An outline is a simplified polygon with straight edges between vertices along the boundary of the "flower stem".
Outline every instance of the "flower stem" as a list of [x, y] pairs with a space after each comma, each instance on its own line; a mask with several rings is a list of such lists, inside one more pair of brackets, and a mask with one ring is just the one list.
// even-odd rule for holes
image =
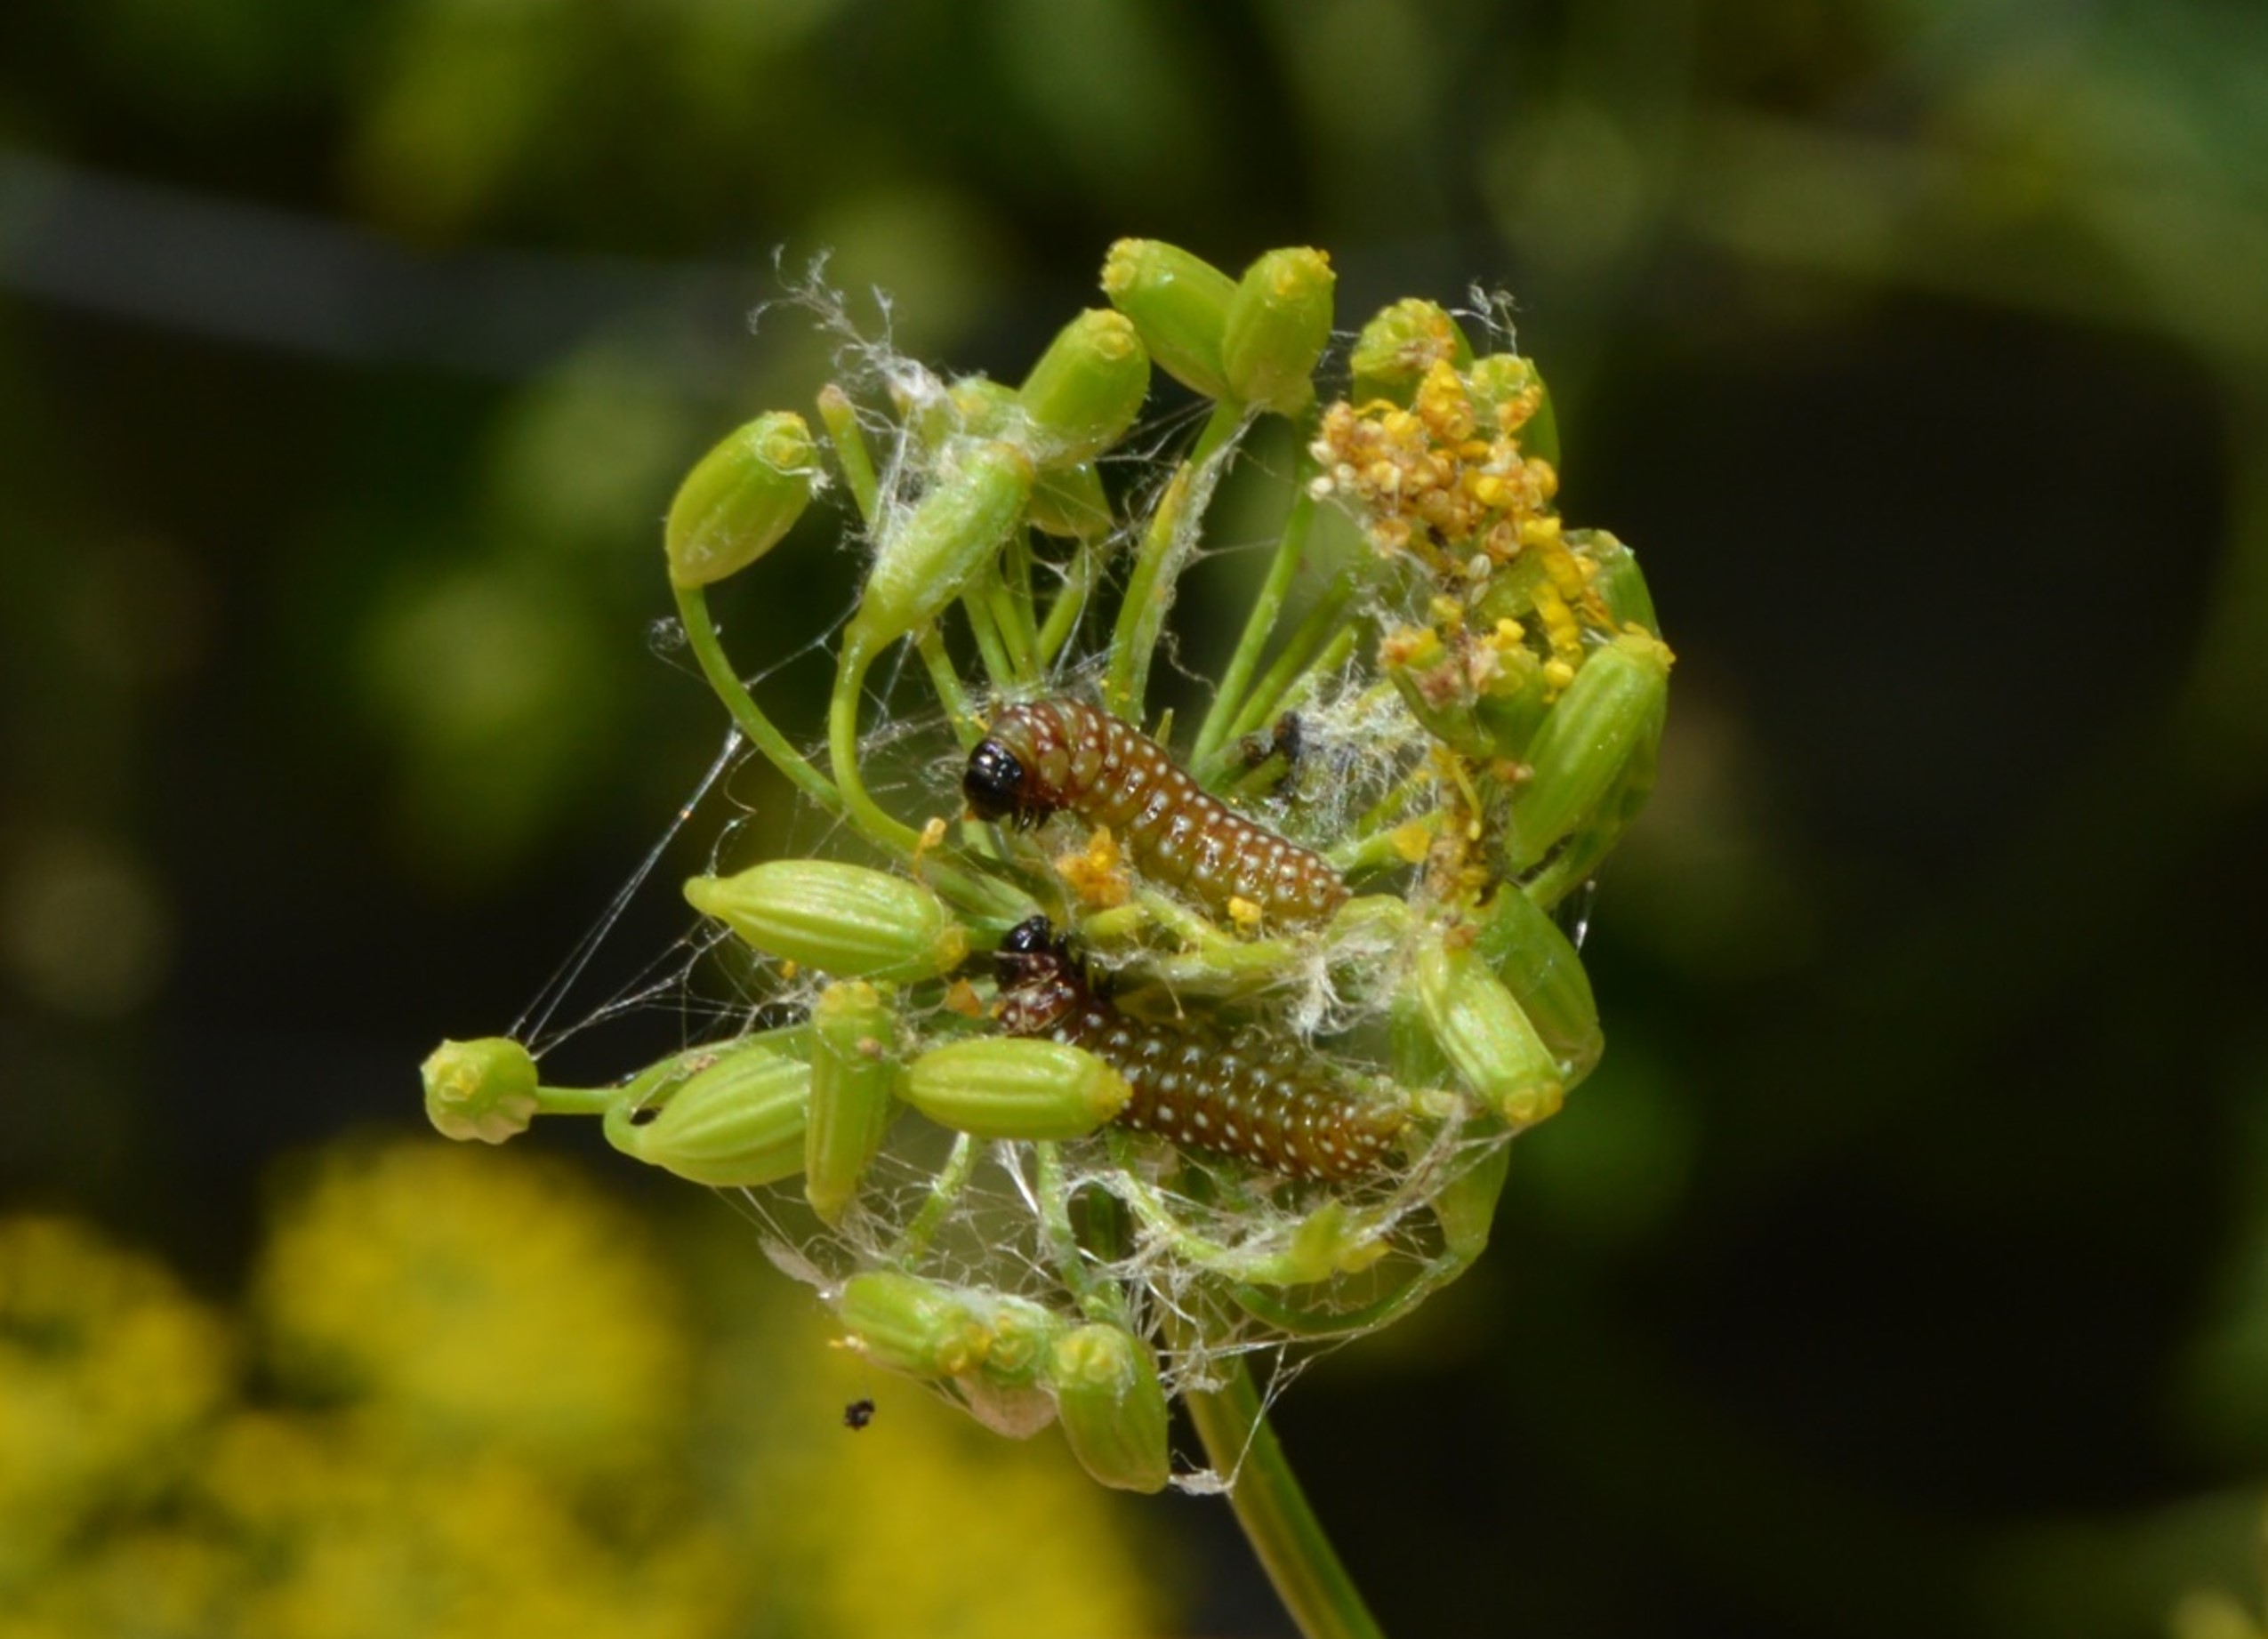
[[1114, 628], [1104, 690], [1105, 707], [1125, 720], [1140, 723], [1151, 661], [1178, 575], [1194, 547], [1197, 527], [1225, 464], [1226, 454], [1247, 422], [1248, 414], [1241, 406], [1226, 401], [1217, 404], [1189, 456], [1183, 461], [1154, 512], [1135, 559]]
[[1314, 459], [1303, 452], [1295, 472], [1295, 497], [1262, 587], [1253, 603], [1240, 640], [1218, 684], [1191, 752], [1191, 763], [1202, 765], [1210, 759], [1222, 743], [1231, 721], [1235, 720], [1260, 656], [1274, 631], [1291, 586], [1304, 559], [1316, 503], [1307, 482], [1315, 474]]
[[1040, 655], [1042, 664], [1051, 666], [1079, 623], [1092, 586], [1103, 549], [1099, 545], [1082, 542], [1064, 574], [1063, 581], [1054, 597], [1039, 635]]
[[840, 812], [843, 799], [832, 783], [796, 751], [758, 705], [725, 655], [709, 612], [703, 587], [678, 587], [676, 596], [681, 623], [706, 680], [732, 717], [736, 727], [784, 776], [829, 812]]
[[1186, 1407], [1216, 1472], [1236, 1476], [1228, 1496], [1235, 1517], [1304, 1639], [1383, 1639], [1383, 1635], [1308, 1504], [1272, 1428], [1243, 1361], [1236, 1358], [1221, 1363], [1227, 1379], [1218, 1390], [1187, 1394]]
[[867, 791], [858, 764], [858, 709], [870, 656], [847, 641], [838, 656], [837, 676], [829, 705], [831, 760], [848, 818], [871, 840], [903, 858], [912, 858], [921, 840], [918, 832], [881, 808]]

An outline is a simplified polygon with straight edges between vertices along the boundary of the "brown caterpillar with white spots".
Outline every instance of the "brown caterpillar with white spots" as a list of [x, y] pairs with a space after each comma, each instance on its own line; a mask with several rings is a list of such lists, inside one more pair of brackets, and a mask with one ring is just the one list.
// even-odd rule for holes
[[1012, 928], [999, 949], [999, 1022], [1011, 1036], [1040, 1036], [1083, 1048], [1109, 1064], [1132, 1088], [1132, 1099], [1115, 1119], [1119, 1124], [1160, 1134], [1177, 1145], [1232, 1156], [1295, 1177], [1346, 1180], [1377, 1169], [1405, 1121], [1400, 1107], [1331, 1085], [1291, 1042], [1275, 1041], [1257, 1048], [1230, 1044], [1130, 1017], [1096, 992], [1065, 943], [1054, 937], [1046, 919], [1035, 916]]
[[1162, 748], [1130, 726], [1091, 705], [1065, 698], [1008, 707], [970, 753], [963, 779], [964, 795], [978, 817], [1033, 826], [1061, 808], [1110, 829], [1151, 879], [1185, 891], [1218, 914], [1237, 898], [1258, 907], [1264, 920], [1306, 926], [1325, 921], [1349, 896], [1345, 882], [1324, 859], [1249, 820], [1201, 789]]

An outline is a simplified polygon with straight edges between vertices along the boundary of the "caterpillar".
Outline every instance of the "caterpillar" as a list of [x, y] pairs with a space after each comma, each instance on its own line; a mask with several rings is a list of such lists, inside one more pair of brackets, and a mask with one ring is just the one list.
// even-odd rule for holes
[[996, 957], [1000, 976], [999, 1023], [1009, 1035], [1045, 1037], [1082, 1048], [1106, 1061], [1132, 1087], [1132, 1099], [1116, 1119], [1120, 1124], [1160, 1134], [1178, 1145], [1228, 1155], [1298, 1177], [1345, 1180], [1378, 1167], [1405, 1120], [1399, 1107], [1332, 1086], [1289, 1041], [1259, 1047], [1228, 1044], [1133, 1018], [1098, 994], [1064, 941], [1054, 937], [1045, 917], [1033, 917], [1010, 929]]
[[1186, 892], [1218, 914], [1235, 898], [1258, 905], [1263, 918], [1290, 925], [1325, 921], [1348, 896], [1348, 888], [1326, 861], [1241, 815], [1201, 789], [1154, 741], [1094, 706], [1065, 698], [1008, 707], [970, 753], [963, 777], [963, 793], [978, 817], [1033, 826], [1060, 808], [1110, 828], [1152, 879]]

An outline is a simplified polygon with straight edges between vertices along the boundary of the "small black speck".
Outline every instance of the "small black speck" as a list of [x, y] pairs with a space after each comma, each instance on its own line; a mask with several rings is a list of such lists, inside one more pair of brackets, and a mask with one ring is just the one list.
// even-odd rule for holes
[[855, 1432], [865, 1428], [873, 1418], [876, 1409], [874, 1402], [869, 1398], [860, 1398], [848, 1403], [844, 1410], [843, 1421], [846, 1427]]

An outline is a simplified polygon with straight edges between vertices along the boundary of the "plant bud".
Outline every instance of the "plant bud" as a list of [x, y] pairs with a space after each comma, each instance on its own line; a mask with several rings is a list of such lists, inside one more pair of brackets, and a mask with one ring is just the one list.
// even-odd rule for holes
[[806, 1198], [823, 1221], [834, 1225], [856, 1193], [868, 1166], [880, 1147], [894, 1111], [894, 1013], [871, 984], [857, 980], [828, 986], [812, 1008], [813, 1048], [808, 1122], [803, 1163]]
[[1309, 248], [1288, 248], [1267, 252], [1247, 269], [1229, 303], [1225, 318], [1221, 353], [1223, 371], [1233, 398], [1256, 408], [1296, 416], [1314, 400], [1313, 374], [1331, 336], [1335, 277], [1323, 253]]
[[1578, 952], [1551, 916], [1512, 884], [1504, 884], [1480, 914], [1471, 953], [1505, 984], [1561, 1067], [1569, 1088], [1580, 1081], [1596, 1065], [1604, 1046], [1592, 989]]
[[958, 1376], [983, 1363], [991, 1345], [991, 1333], [965, 1291], [893, 1270], [879, 1270], [855, 1274], [845, 1282], [837, 1303], [837, 1313], [848, 1334], [849, 1346], [882, 1368], [918, 1378], [930, 1378]]
[[1000, 549], [1022, 518], [1033, 485], [1033, 465], [1026, 454], [1007, 440], [949, 439], [940, 458], [942, 470], [913, 506], [888, 521], [859, 605], [843, 639], [846, 652], [868, 656], [933, 619], [956, 598]]
[[1657, 714], [1594, 807], [1583, 815], [1545, 865], [1523, 883], [1524, 891], [1535, 904], [1548, 910], [1588, 881], [1645, 805], [1655, 781], [1662, 716]]
[[1018, 398], [1034, 439], [1034, 457], [1043, 470], [1075, 465], [1091, 459], [1116, 443], [1138, 416], [1149, 388], [1149, 357], [1132, 322], [1122, 312], [1092, 309], [1075, 318], [1062, 330], [1024, 381]]
[[1112, 305], [1131, 320], [1153, 362], [1197, 393], [1216, 399], [1232, 397], [1222, 363], [1223, 339], [1228, 309], [1238, 286], [1225, 272], [1181, 248], [1161, 241], [1128, 238], [1114, 243], [1107, 255], [1100, 283]]
[[1559, 1065], [1509, 990], [1468, 951], [1452, 952], [1437, 940], [1420, 951], [1414, 976], [1418, 1003], [1428, 1028], [1444, 1055], [1477, 1096], [1506, 1124], [1516, 1129], [1533, 1124], [1557, 1112], [1564, 1093]]
[[969, 1039], [936, 1048], [916, 1058], [907, 1069], [899, 1090], [905, 1101], [940, 1125], [982, 1138], [1061, 1141], [1088, 1135], [1114, 1118], [1131, 1097], [1128, 1082], [1099, 1058], [1078, 1048], [1044, 1039], [1001, 1038]]
[[985, 1379], [1008, 1388], [1027, 1388], [1036, 1383], [1047, 1363], [1052, 1345], [1066, 1329], [1064, 1321], [1039, 1303], [1003, 1293], [969, 1294], [971, 1302], [985, 1328], [988, 1340], [981, 1371]]
[[1153, 1353], [1142, 1341], [1114, 1324], [1090, 1323], [1068, 1332], [1054, 1344], [1048, 1364], [1048, 1378], [1055, 1392], [1060, 1420], [1074, 1453], [1093, 1478], [1108, 1487], [1146, 1493], [1162, 1491], [1170, 1478], [1167, 1403]]
[[621, 1152], [691, 1181], [720, 1187], [758, 1186], [792, 1177], [802, 1169], [811, 1067], [760, 1038], [725, 1046], [714, 1061], [658, 1094], [655, 1102], [639, 1103], [638, 1083], [632, 1082], [621, 1103], [607, 1112], [603, 1125], [607, 1141]]
[[500, 1144], [526, 1130], [537, 1110], [538, 1070], [526, 1047], [510, 1038], [487, 1038], [466, 1041], [446, 1040], [422, 1063], [422, 1071], [429, 1121], [442, 1135], [454, 1140]]
[[1357, 407], [1381, 398], [1406, 406], [1411, 402], [1417, 385], [1436, 362], [1445, 359], [1460, 371], [1472, 361], [1472, 349], [1458, 324], [1446, 310], [1435, 302], [1411, 297], [1382, 309], [1361, 329], [1349, 359], [1353, 378], [1349, 398]]
[[1484, 413], [1492, 428], [1500, 425], [1498, 412], [1510, 406], [1512, 427], [1523, 456], [1544, 461], [1556, 469], [1560, 458], [1555, 412], [1545, 384], [1531, 361], [1516, 354], [1496, 354], [1476, 360], [1465, 374], [1468, 393], [1476, 408]]
[[1540, 863], [1557, 842], [1595, 811], [1638, 749], [1658, 737], [1666, 711], [1670, 652], [1659, 639], [1642, 633], [1627, 633], [1589, 654], [1530, 741], [1524, 756], [1531, 772], [1512, 795], [1504, 846], [1506, 872], [1517, 875]]
[[808, 506], [821, 473], [818, 454], [803, 419], [792, 412], [775, 412], [757, 418], [729, 435], [703, 458], [682, 482], [672, 502], [665, 526], [665, 547], [672, 584], [682, 587], [703, 586], [728, 577], [760, 558], [788, 532]]
[[685, 883], [684, 896], [696, 911], [721, 920], [743, 941], [768, 955], [839, 977], [914, 982], [956, 968], [967, 952], [967, 936], [943, 901], [920, 883], [876, 870], [836, 861], [793, 859], [766, 862], [727, 878], [696, 877]]
[[[1057, 535], [1093, 542], [1107, 534], [1114, 521], [1098, 471], [1090, 460], [1067, 465], [1042, 466], [1036, 472], [1026, 513], [1032, 527]], [[1015, 390], [979, 375], [957, 380], [949, 390], [949, 402], [915, 430], [928, 448], [939, 447], [953, 430], [977, 437], [1028, 444], [1037, 437]]]
[[1115, 521], [1098, 470], [1090, 462], [1042, 471], [1036, 479], [1029, 505], [1029, 518], [1033, 527], [1048, 534], [1090, 543], [1108, 535]]

